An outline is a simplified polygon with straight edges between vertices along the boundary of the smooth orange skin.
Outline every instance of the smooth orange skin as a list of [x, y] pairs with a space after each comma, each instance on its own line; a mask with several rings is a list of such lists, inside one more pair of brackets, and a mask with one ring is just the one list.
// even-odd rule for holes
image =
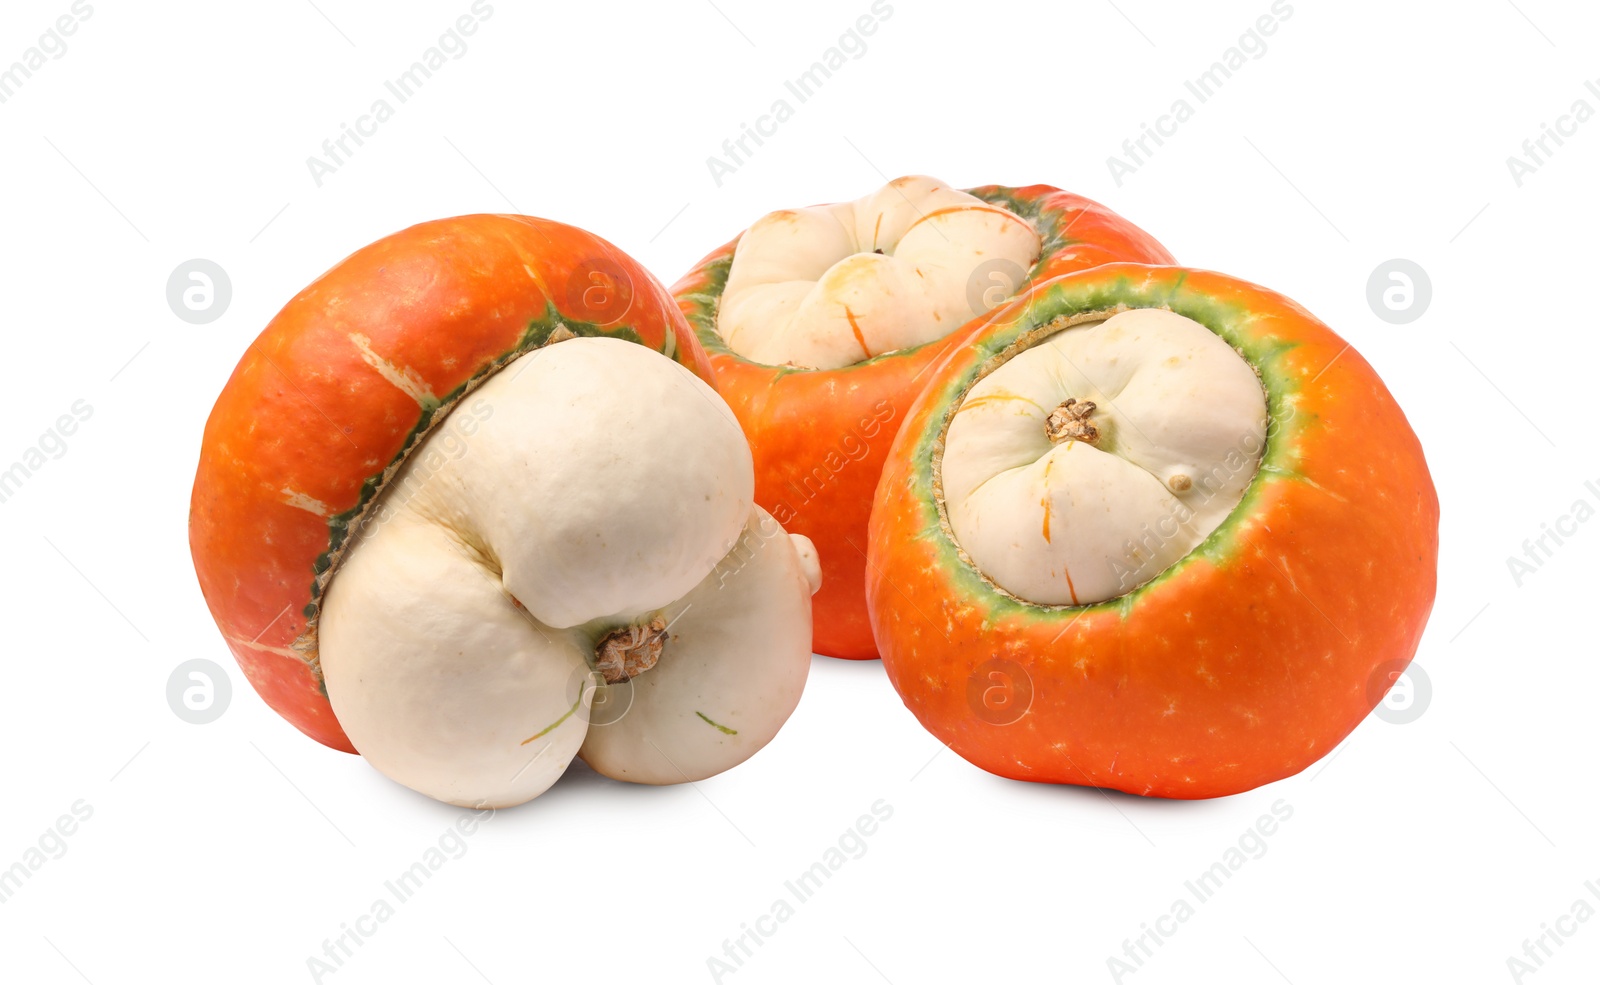
[[[1160, 291], [1181, 288], [1248, 308], [1254, 337], [1292, 343], [1281, 368], [1301, 385], [1293, 420], [1279, 434], [1298, 456], [1295, 474], [1266, 483], [1227, 520], [1234, 533], [1216, 561], [1193, 553], [1161, 578], [1111, 605], [1083, 608], [996, 604], [963, 575], [932, 507], [931, 488], [918, 479], [910, 452], [960, 401], [949, 385], [982, 357], [965, 352], [935, 370], [889, 455], [871, 524], [867, 597], [890, 681], [921, 723], [964, 758], [990, 772], [1015, 779], [1094, 786], [1168, 798], [1207, 798], [1241, 792], [1297, 773], [1330, 751], [1368, 714], [1415, 652], [1435, 596], [1439, 505], [1419, 442], [1374, 369], [1336, 334], [1288, 298], [1221, 274], [1116, 264], [1063, 280], [1145, 278]], [[973, 684], [1032, 693], [1026, 712], [1008, 724], [993, 724], [974, 710]], [[1022, 675], [990, 677], [979, 668], [997, 658], [1019, 665]], [[974, 337], [975, 344], [1006, 330], [1004, 310]]]
[[420, 224], [364, 247], [326, 273], [290, 301], [245, 352], [214, 406], [204, 432], [190, 512], [190, 544], [199, 582], [212, 615], [249, 682], [274, 710], [309, 736], [335, 749], [356, 752], [336, 719], [313, 665], [291, 646], [306, 643], [316, 561], [330, 548], [329, 518], [285, 503], [290, 490], [321, 502], [336, 516], [357, 507], [364, 483], [395, 461], [423, 417], [420, 404], [366, 361], [350, 336], [359, 335], [393, 367], [409, 368], [436, 398], [486, 377], [497, 361], [515, 354], [531, 323], [548, 315], [547, 302], [565, 319], [598, 327], [598, 334], [630, 329], [645, 346], [667, 353], [710, 382], [704, 353], [663, 286], [621, 250], [588, 232], [550, 220], [508, 215], [471, 215]]
[[[977, 317], [934, 342], [834, 370], [795, 369], [751, 362], [725, 348], [715, 330], [715, 301], [707, 302], [708, 293], [720, 300], [721, 283], [712, 269], [727, 263], [738, 243], [738, 236], [703, 259], [672, 288], [706, 346], [718, 392], [730, 404], [751, 445], [756, 471], [756, 500], [790, 532], [806, 535], [816, 545], [823, 573], [822, 585], [813, 602], [813, 643], [816, 653], [848, 659], [875, 659], [880, 655], [872, 634], [865, 599], [867, 528], [873, 497], [891, 441], [931, 367], [960, 344], [985, 318]], [[1041, 258], [1026, 284], [1117, 260], [1156, 263], [1173, 263], [1171, 255], [1152, 236], [1100, 204], [1049, 185], [1010, 189], [988, 186], [969, 190], [982, 199], [1001, 192], [1060, 216], [1070, 239]]]

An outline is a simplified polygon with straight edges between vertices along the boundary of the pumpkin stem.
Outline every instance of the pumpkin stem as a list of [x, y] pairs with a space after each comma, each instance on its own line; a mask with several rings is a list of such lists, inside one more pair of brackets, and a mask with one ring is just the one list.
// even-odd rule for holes
[[663, 651], [667, 637], [666, 622], [658, 616], [647, 625], [626, 627], [611, 631], [601, 638], [596, 647], [596, 668], [602, 675], [607, 684], [616, 684], [630, 679], [655, 666]]
[[1068, 398], [1048, 415], [1045, 424], [1045, 433], [1052, 443], [1057, 444], [1067, 441], [1080, 441], [1093, 445], [1100, 439], [1100, 430], [1090, 418], [1097, 406], [1093, 401], [1079, 401], [1075, 398]]

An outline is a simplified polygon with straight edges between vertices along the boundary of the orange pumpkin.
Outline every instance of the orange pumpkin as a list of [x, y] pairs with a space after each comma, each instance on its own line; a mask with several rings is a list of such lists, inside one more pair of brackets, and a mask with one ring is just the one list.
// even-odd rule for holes
[[[1002, 309], [932, 372], [889, 453], [871, 520], [866, 590], [874, 631], [892, 684], [921, 723], [964, 758], [990, 772], [1017, 779], [1093, 786], [1171, 798], [1205, 798], [1240, 792], [1294, 774], [1329, 752], [1369, 713], [1414, 654], [1435, 599], [1439, 504], [1420, 445], [1403, 413], [1370, 365], [1333, 331], [1288, 298], [1221, 274], [1171, 267], [1113, 264], [1046, 282]], [[1161, 308], [1203, 325], [1239, 354], [1259, 379], [1267, 416], [1259, 463], [1236, 505], [1198, 545], [1136, 588], [1092, 604], [1038, 604], [1002, 588], [956, 540], [943, 484], [952, 423], [973, 387], [1019, 355], [1110, 313]], [[1051, 423], [1094, 436], [1068, 413]], [[1073, 537], [1075, 528], [1058, 524], [1054, 538]]]
[[458, 401], [518, 355], [571, 335], [620, 337], [666, 354], [708, 381], [712, 378], [703, 353], [667, 291], [629, 256], [596, 235], [553, 221], [514, 215], [473, 215], [424, 223], [372, 243], [335, 266], [290, 301], [246, 351], [218, 399], [205, 428], [191, 503], [190, 542], [198, 579], [208, 607], [245, 675], [273, 709], [312, 738], [336, 749], [355, 751], [329, 706], [318, 657], [317, 630], [320, 601], [348, 539], [387, 482]]
[[[874, 659], [878, 656], [865, 603], [867, 528], [873, 496], [891, 441], [934, 364], [961, 345], [983, 318], [977, 317], [930, 343], [879, 355], [836, 370], [758, 364], [732, 351], [718, 330], [718, 311], [739, 237], [709, 254], [671, 289], [709, 356], [716, 388], [733, 409], [750, 441], [756, 468], [756, 498], [787, 530], [810, 537], [817, 547], [823, 571], [822, 587], [813, 601], [814, 645], [819, 654], [851, 659]], [[1172, 263], [1171, 255], [1147, 233], [1100, 204], [1050, 186], [1006, 187], [992, 185], [969, 189], [968, 194], [1019, 216], [1040, 236], [1042, 251], [1022, 282], [1003, 285], [1011, 289], [1113, 261]]]

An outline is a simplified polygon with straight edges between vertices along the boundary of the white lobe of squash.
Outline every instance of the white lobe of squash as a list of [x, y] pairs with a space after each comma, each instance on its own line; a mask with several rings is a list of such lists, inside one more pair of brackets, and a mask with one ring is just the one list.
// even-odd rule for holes
[[718, 331], [736, 353], [761, 364], [837, 369], [889, 352], [922, 345], [946, 336], [1006, 299], [983, 274], [987, 270], [1016, 290], [1040, 254], [1041, 238], [1030, 224], [1014, 214], [927, 176], [906, 176], [855, 202], [774, 212], [761, 218], [746, 231], [736, 248], [718, 313]]
[[610, 700], [615, 709], [627, 708], [615, 721], [594, 721], [580, 751], [585, 761], [597, 771], [617, 779], [659, 784], [701, 780], [737, 765], [767, 743], [798, 702], [810, 666], [810, 585], [801, 555], [775, 520], [757, 507], [737, 543], [704, 581], [664, 611], [670, 634], [666, 653], [656, 667], [608, 690], [623, 688], [630, 693]]
[[[741, 762], [767, 742], [795, 707], [810, 663], [810, 585], [799, 547], [753, 503], [753, 468], [748, 447], [727, 404], [691, 372], [643, 346], [616, 339], [575, 337], [524, 355], [473, 391], [405, 463], [329, 584], [320, 624], [320, 658], [332, 709], [358, 751], [390, 778], [437, 799], [464, 806], [495, 807], [521, 803], [547, 790], [582, 749], [604, 773], [655, 784], [702, 778]], [[653, 624], [660, 618], [670, 626], [658, 663], [633, 677], [633, 705], [621, 720], [591, 725], [591, 711], [605, 684], [596, 668], [596, 648], [610, 632]], [[776, 530], [746, 562], [754, 529]], [[610, 743], [592, 737], [604, 728], [636, 740]], [[696, 712], [737, 731], [736, 737], [707, 724]]]
[[[957, 543], [988, 578], [1015, 597], [1042, 605], [1087, 605], [1125, 594], [1157, 576], [1200, 544], [1236, 507], [1257, 470], [1265, 445], [1267, 414], [1263, 387], [1249, 364], [1223, 340], [1193, 320], [1163, 309], [1136, 309], [1062, 330], [1011, 358], [971, 387], [950, 423], [940, 466], [946, 514]], [[1076, 412], [1091, 426], [1064, 429], [1091, 437], [1074, 440], [1059, 433]]]

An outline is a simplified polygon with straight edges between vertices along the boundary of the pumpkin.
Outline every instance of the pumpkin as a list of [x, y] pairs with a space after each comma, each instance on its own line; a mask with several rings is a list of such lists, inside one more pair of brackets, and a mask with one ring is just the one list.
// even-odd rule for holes
[[548, 788], [577, 754], [609, 776], [657, 784], [700, 779], [745, 760], [770, 739], [797, 703], [810, 661], [810, 598], [819, 576], [810, 542], [789, 536], [752, 501], [753, 465], [734, 416], [708, 384], [707, 360], [665, 289], [628, 256], [596, 235], [524, 215], [475, 215], [420, 224], [355, 252], [291, 300], [247, 350], [219, 397], [204, 432], [191, 509], [190, 542], [201, 589], [225, 640], [258, 693], [287, 720], [321, 743], [362, 754], [388, 776], [440, 800], [479, 807], [519, 804]]
[[1115, 260], [1172, 263], [1172, 257], [1150, 235], [1098, 203], [1044, 184], [1015, 188], [991, 185], [960, 192], [933, 178], [908, 175], [855, 202], [770, 213], [704, 259], [672, 288], [709, 357], [715, 386], [735, 412], [750, 442], [756, 468], [756, 500], [784, 525], [816, 542], [825, 576], [813, 609], [816, 652], [852, 660], [877, 658], [865, 601], [867, 527], [873, 496], [891, 441], [931, 368], [969, 336], [985, 314], [1030, 283]]
[[889, 453], [871, 518], [866, 585], [872, 624], [892, 684], [922, 725], [968, 761], [1006, 778], [1101, 787], [1167, 798], [1207, 798], [1241, 792], [1298, 772], [1332, 750], [1370, 712], [1415, 653], [1435, 596], [1439, 505], [1419, 441], [1378, 375], [1349, 344], [1291, 299], [1222, 274], [1172, 267], [1112, 264], [1045, 282], [1004, 307], [932, 372]]

